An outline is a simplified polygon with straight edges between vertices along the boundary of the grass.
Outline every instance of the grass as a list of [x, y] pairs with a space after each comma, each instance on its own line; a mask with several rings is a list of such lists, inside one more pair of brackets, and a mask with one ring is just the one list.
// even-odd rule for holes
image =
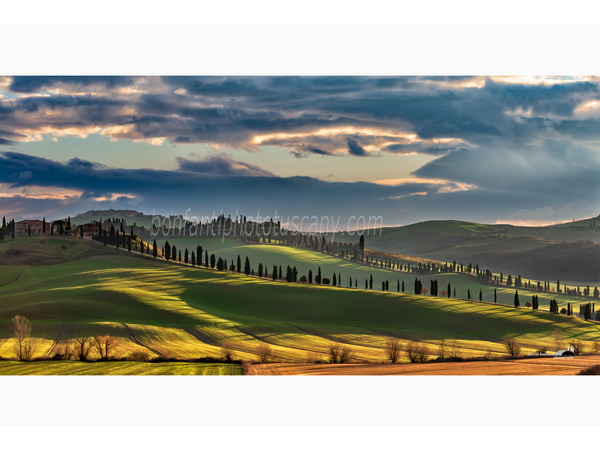
[[0, 361], [0, 375], [243, 375], [242, 367], [238, 364], [170, 362], [159, 363], [119, 361], [90, 363], [70, 361], [50, 361], [34, 362]]
[[[215, 247], [208, 247], [218, 257], [226, 258], [228, 264], [236, 263], [238, 254], [242, 259], [242, 267], [247, 255], [256, 273], [260, 262], [272, 274], [273, 265], [281, 265], [284, 275], [287, 264], [298, 269], [298, 276], [307, 275], [311, 269], [314, 277], [319, 266], [324, 276], [332, 279], [334, 273], [342, 275], [342, 286], [348, 286], [349, 277], [357, 281], [358, 288], [364, 289], [366, 280], [373, 275], [373, 290], [381, 290], [382, 281], [390, 281], [390, 291], [397, 291], [397, 280], [404, 281], [406, 293], [413, 292], [415, 275], [421, 280], [424, 287], [429, 289], [431, 280], [438, 280], [439, 291], [446, 290], [450, 282], [453, 296], [455, 288], [457, 298], [468, 299], [467, 291], [470, 290], [472, 300], [478, 300], [481, 288], [483, 301], [493, 302], [495, 288], [498, 303], [513, 306], [516, 288], [503, 286], [496, 287], [480, 282], [473, 276], [462, 273], [450, 273], [426, 275], [392, 271], [355, 263], [322, 253], [301, 248], [276, 245], [241, 245], [232, 240], [226, 241], [223, 247], [219, 248], [221, 240], [217, 238]], [[559, 302], [559, 310], [571, 301], [574, 311], [578, 311], [577, 304], [591, 302], [598, 299], [547, 292], [529, 291], [519, 287], [520, 304], [524, 306], [527, 301], [531, 302], [534, 294], [538, 296], [540, 308], [548, 310], [551, 298]], [[183, 249], [195, 249], [197, 245], [193, 239], [170, 240]]]
[[[600, 327], [596, 324], [562, 316], [491, 304], [386, 292], [291, 284], [169, 263], [120, 251], [117, 255], [105, 255], [42, 266], [25, 266], [21, 277], [0, 287], [0, 357], [13, 357], [14, 340], [10, 337], [10, 318], [17, 314], [28, 316], [32, 323], [37, 357], [52, 355], [57, 343], [64, 343], [76, 337], [108, 333], [119, 340], [116, 356], [125, 358], [135, 352], [179, 358], [219, 357], [222, 343], [230, 342], [238, 358], [256, 360], [259, 346], [265, 342], [271, 345], [276, 359], [283, 361], [325, 360], [331, 340], [338, 340], [350, 346], [357, 361], [383, 361], [386, 339], [394, 336], [403, 342], [418, 341], [429, 343], [434, 351], [438, 339], [455, 339], [461, 348], [461, 356], [482, 356], [488, 352], [499, 356], [505, 351], [501, 342], [505, 335], [514, 334], [527, 352], [544, 347], [552, 348], [551, 332], [556, 329], [561, 329], [567, 339], [574, 338], [588, 342], [600, 338]], [[298, 259], [313, 257], [312, 252], [291, 248]], [[343, 260], [316, 253], [327, 262], [345, 264]]]

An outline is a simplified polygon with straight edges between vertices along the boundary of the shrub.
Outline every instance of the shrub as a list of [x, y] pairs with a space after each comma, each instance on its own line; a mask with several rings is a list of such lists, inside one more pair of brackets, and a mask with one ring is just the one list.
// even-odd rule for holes
[[578, 375], [600, 375], [600, 365], [595, 365], [584, 369], [578, 372]]
[[328, 278], [324, 277], [323, 279], [322, 277], [322, 284], [327, 285], [329, 285], [331, 282], [332, 281]]
[[233, 348], [233, 345], [229, 342], [226, 341], [222, 343], [221, 348], [221, 355], [223, 359], [227, 362], [232, 362], [235, 358], [235, 352]]
[[308, 281], [308, 279], [306, 275], [302, 275], [299, 279], [300, 282], [303, 283], [307, 283]]
[[126, 359], [130, 361], [147, 362], [151, 359], [150, 355], [146, 352], [142, 351], [133, 351]]

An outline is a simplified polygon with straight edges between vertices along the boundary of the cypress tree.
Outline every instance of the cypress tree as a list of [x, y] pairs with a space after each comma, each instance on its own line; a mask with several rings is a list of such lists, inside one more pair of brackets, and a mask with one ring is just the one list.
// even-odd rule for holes
[[208, 252], [209, 251], [205, 250], [205, 267], [209, 267], [209, 259]]
[[245, 260], [245, 264], [244, 271], [246, 275], [249, 275], [251, 271], [251, 269], [250, 262], [248, 257], [247, 256]]
[[188, 261], [189, 255], [187, 247], [185, 250], [184, 257], [184, 263], [187, 264], [188, 264]]
[[156, 240], [153, 240], [153, 257], [156, 258], [157, 256], [157, 247]]
[[452, 284], [448, 283], [447, 290], [447, 295], [449, 299], [451, 295], [451, 285]]
[[166, 260], [169, 260], [171, 256], [171, 247], [168, 241], [165, 242], [165, 243], [163, 255]]
[[400, 292], [400, 280], [397, 280], [397, 292]]
[[211, 254], [210, 257], [210, 267], [214, 269], [216, 265], [216, 258], [214, 254]]
[[308, 276], [308, 280], [309, 284], [312, 284], [313, 278], [312, 270], [309, 270]]
[[273, 267], [272, 278], [274, 281], [277, 280], [277, 267], [275, 264]]
[[386, 291], [389, 291], [389, 280], [386, 280]]
[[279, 265], [278, 274], [278, 278], [281, 279], [283, 278], [282, 271], [282, 267], [283, 266]]
[[258, 270], [258, 276], [261, 277], [263, 276], [263, 267], [262, 263], [259, 263]]
[[293, 281], [294, 283], [297, 282], [297, 278], [298, 272], [296, 267], [294, 266], [292, 270]]
[[479, 298], [480, 303], [482, 300], [482, 291], [480, 287]]
[[471, 298], [470, 289], [468, 289], [467, 292], [468, 300], [472, 299]]
[[315, 280], [316, 284], [321, 284], [322, 279], [321, 270], [319, 266], [318, 268], [317, 277], [316, 275]]
[[238, 253], [237, 260], [237, 272], [240, 273], [241, 271], [241, 258], [239, 254]]
[[497, 301], [497, 292], [495, 287], [494, 292], [494, 303], [498, 302]]
[[369, 289], [371, 289], [372, 291], [373, 285], [373, 279], [372, 274], [370, 274], [369, 283]]
[[333, 275], [333, 282], [332, 280], [333, 286], [337, 286], [337, 278], [335, 272]]
[[196, 252], [192, 251], [191, 256], [191, 263], [194, 268], [196, 262], [195, 257], [195, 253]]
[[404, 293], [405, 292], [405, 288], [404, 279], [401, 284], [401, 291]]
[[515, 291], [514, 302], [515, 309], [516, 307], [517, 309], [520, 305], [518, 293], [518, 291]]
[[286, 269], [286, 274], [285, 281], [289, 283], [290, 282], [292, 282], [293, 278], [292, 270], [290, 266], [288, 265]]

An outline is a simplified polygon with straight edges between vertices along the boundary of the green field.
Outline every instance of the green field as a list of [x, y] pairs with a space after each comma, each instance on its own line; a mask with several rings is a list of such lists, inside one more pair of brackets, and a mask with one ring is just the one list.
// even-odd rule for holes
[[[56, 347], [76, 337], [108, 333], [119, 340], [115, 356], [126, 357], [136, 352], [182, 359], [220, 356], [222, 343], [229, 342], [238, 358], [256, 360], [260, 344], [269, 343], [274, 353], [274, 359], [284, 361], [325, 360], [333, 339], [350, 345], [356, 360], [379, 361], [386, 359], [383, 350], [388, 337], [398, 337], [402, 342], [417, 341], [428, 343], [434, 348], [439, 339], [456, 339], [463, 356], [480, 356], [488, 352], [499, 354], [504, 351], [501, 341], [508, 334], [516, 336], [526, 351], [553, 346], [550, 336], [555, 329], [563, 330], [564, 337], [590, 341], [600, 338], [599, 324], [558, 315], [478, 302], [383, 292], [277, 282], [202, 268], [194, 268], [119, 251], [119, 255], [100, 255], [57, 264], [22, 267], [22, 276], [0, 287], [0, 357], [14, 357], [14, 344], [9, 327], [11, 317], [18, 314], [27, 316], [32, 322], [36, 357], [51, 356]], [[33, 248], [37, 243], [36, 238], [21, 238], [22, 245]], [[336, 260], [340, 265], [347, 262], [316, 253], [321, 258]], [[103, 245], [78, 241], [82, 245], [94, 245], [103, 252]], [[304, 250], [291, 248], [302, 259]]]
[[0, 375], [243, 375], [242, 367], [238, 364], [170, 362], [159, 363], [118, 361], [89, 363], [70, 361], [48, 361], [34, 362], [0, 361]]
[[[357, 288], [364, 289], [366, 280], [373, 275], [373, 290], [381, 290], [382, 281], [390, 281], [390, 291], [397, 292], [397, 281], [405, 282], [405, 293], [413, 293], [414, 280], [417, 276], [426, 288], [430, 288], [430, 280], [434, 279], [438, 281], [439, 291], [446, 290], [449, 282], [453, 295], [456, 288], [456, 298], [468, 299], [468, 290], [470, 290], [472, 300], [477, 300], [481, 288], [483, 301], [493, 302], [495, 288], [498, 303], [514, 305], [515, 288], [503, 286], [496, 287], [479, 281], [473, 276], [465, 273], [440, 273], [428, 275], [394, 271], [359, 264], [326, 254], [301, 248], [276, 245], [245, 245], [233, 240], [227, 240], [223, 243], [217, 239], [211, 247], [209, 241], [202, 241], [201, 245], [207, 248], [218, 257], [225, 258], [229, 264], [237, 261], [237, 255], [241, 256], [243, 265], [247, 256], [256, 273], [260, 262], [271, 275], [274, 265], [281, 265], [284, 276], [287, 264], [298, 269], [298, 278], [312, 270], [314, 279], [319, 266], [323, 276], [332, 279], [334, 273], [341, 275], [343, 288], [348, 286], [349, 276], [357, 282]], [[578, 304], [597, 300], [597, 299], [546, 292], [529, 291], [520, 287], [519, 291], [521, 305], [524, 306], [527, 301], [531, 302], [531, 297], [538, 294], [540, 309], [548, 309], [550, 300], [556, 298], [560, 308], [565, 307], [569, 301], [574, 305], [574, 311], [578, 313]], [[183, 239], [171, 239], [170, 242], [184, 249], [196, 248], [196, 241], [190, 237]]]

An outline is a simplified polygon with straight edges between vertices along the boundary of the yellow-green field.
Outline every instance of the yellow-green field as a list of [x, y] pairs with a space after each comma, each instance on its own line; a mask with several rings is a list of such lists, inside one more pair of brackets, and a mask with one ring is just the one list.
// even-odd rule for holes
[[0, 361], [0, 375], [243, 375], [243, 370], [239, 364], [233, 364], [178, 362], [164, 362], [158, 363], [121, 361], [99, 362], [90, 363], [71, 361], [42, 361], [36, 362]]
[[[352, 349], [354, 361], [382, 362], [386, 359], [384, 348], [389, 337], [396, 337], [404, 344], [413, 341], [428, 344], [434, 353], [439, 339], [456, 342], [462, 357], [504, 354], [503, 338], [507, 335], [515, 336], [526, 353], [545, 347], [553, 351], [552, 331], [560, 329], [566, 342], [573, 338], [589, 343], [600, 338], [599, 324], [558, 315], [504, 306], [453, 299], [288, 283], [164, 262], [121, 251], [115, 255], [98, 255], [56, 264], [32, 266], [6, 267], [9, 272], [0, 288], [0, 357], [14, 358], [14, 341], [10, 329], [10, 318], [18, 314], [28, 317], [32, 322], [36, 357], [47, 357], [76, 337], [109, 333], [119, 341], [113, 356], [123, 358], [141, 352], [152, 358], [158, 356], [181, 359], [220, 357], [222, 344], [227, 343], [234, 349], [236, 358], [257, 361], [261, 345], [268, 344], [273, 353], [272, 360], [291, 362], [326, 360], [331, 342], [340, 341]], [[80, 241], [77, 245], [95, 246], [104, 252], [104, 245]]]

